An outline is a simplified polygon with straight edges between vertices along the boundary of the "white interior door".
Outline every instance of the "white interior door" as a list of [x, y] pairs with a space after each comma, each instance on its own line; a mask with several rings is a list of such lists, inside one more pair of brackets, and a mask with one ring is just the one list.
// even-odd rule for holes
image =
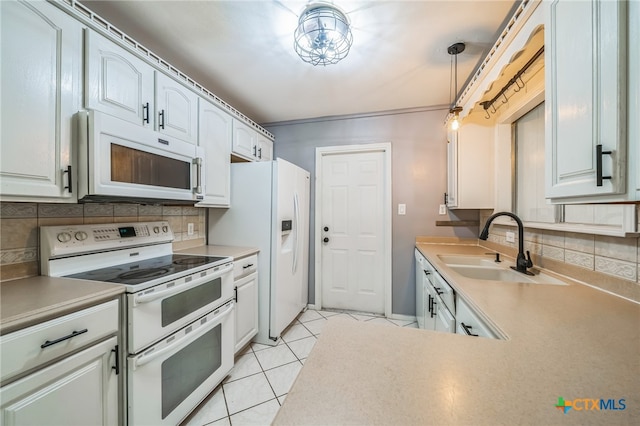
[[320, 195], [316, 225], [320, 227], [319, 238], [321, 262], [321, 305], [325, 308], [336, 308], [385, 314], [388, 307], [386, 303], [387, 284], [390, 288], [390, 262], [386, 262], [387, 240], [390, 235], [387, 228], [389, 203], [386, 163], [390, 156], [388, 150], [327, 153], [322, 156], [319, 164], [321, 176], [318, 189]]

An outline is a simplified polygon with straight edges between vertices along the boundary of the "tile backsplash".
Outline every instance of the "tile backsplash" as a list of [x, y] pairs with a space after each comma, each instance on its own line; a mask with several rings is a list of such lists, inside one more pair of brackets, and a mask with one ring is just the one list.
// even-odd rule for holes
[[[525, 228], [524, 237], [524, 249], [530, 251], [535, 265], [555, 271], [630, 299], [640, 301], [640, 238], [636, 236], [626, 237], [615, 237], [567, 232]], [[517, 252], [518, 244], [517, 231], [515, 242], [506, 242], [506, 231], [516, 231], [512, 226], [494, 224], [491, 228], [487, 246], [498, 251]], [[493, 211], [480, 211], [480, 222], [482, 226]]]
[[[206, 209], [189, 206], [172, 206], [129, 204], [56, 204], [34, 203], [15, 203], [1, 202], [0, 207], [0, 281], [39, 275], [39, 226], [102, 223], [120, 223], [167, 220], [174, 233], [174, 249], [188, 248], [206, 244]], [[194, 231], [192, 235], [187, 234], [187, 223], [194, 223]]]

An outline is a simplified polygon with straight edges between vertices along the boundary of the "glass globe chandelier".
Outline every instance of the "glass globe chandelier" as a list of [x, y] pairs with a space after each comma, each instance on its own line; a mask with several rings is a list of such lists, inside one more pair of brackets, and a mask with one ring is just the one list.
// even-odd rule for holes
[[302, 60], [316, 66], [334, 64], [345, 58], [350, 50], [353, 40], [348, 19], [344, 13], [334, 6], [326, 3], [312, 3], [301, 13], [294, 37], [294, 48]]

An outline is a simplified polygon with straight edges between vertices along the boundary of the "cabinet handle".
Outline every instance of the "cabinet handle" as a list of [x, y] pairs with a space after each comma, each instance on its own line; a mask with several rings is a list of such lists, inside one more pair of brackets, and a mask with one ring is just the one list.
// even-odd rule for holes
[[115, 365], [111, 368], [115, 370], [115, 374], [118, 375], [120, 371], [119, 358], [119, 350], [118, 352], [119, 346], [117, 345], [116, 344], [115, 348], [110, 351], [115, 353]]
[[238, 287], [236, 287], [238, 286], [234, 287], [234, 293], [235, 291], [234, 300], [237, 304], [238, 300]]
[[68, 185], [63, 188], [66, 189], [67, 189], [69, 193], [72, 193], [73, 186], [72, 185], [72, 166], [70, 165], [68, 165], [66, 170], [63, 171], [63, 174], [66, 173], [68, 178]]
[[602, 155], [611, 155], [613, 151], [603, 151], [602, 145], [598, 144], [596, 147], [596, 177], [597, 181], [596, 185], [599, 187], [603, 186], [603, 180], [605, 179], [609, 180], [613, 178], [610, 176], [603, 176], [602, 165]]
[[244, 269], [245, 269], [249, 268], [253, 266], [252, 262], [251, 264], [244, 265], [243, 268]]
[[428, 298], [428, 309], [431, 314], [432, 311], [432, 297], [429, 293]]
[[431, 272], [426, 270], [423, 270], [424, 274], [427, 275], [427, 276], [431, 274]]
[[40, 347], [43, 349], [61, 342], [72, 338], [85, 333], [88, 332], [88, 329], [84, 329], [79, 331], [74, 331], [70, 334], [52, 341], [46, 340]]
[[257, 146], [254, 145], [253, 148], [253, 156], [256, 157], [257, 155]]
[[466, 334], [466, 335], [471, 336], [478, 337], [478, 335], [471, 332], [472, 328], [472, 326], [468, 326], [463, 323], [465, 322], [461, 322], [461, 325]]
[[431, 307], [432, 307], [431, 313], [430, 317], [432, 318], [436, 316], [437, 313], [436, 308], [437, 303], [435, 297], [430, 296], [432, 301]]
[[448, 204], [448, 195], [445, 191], [444, 196], [444, 203], [445, 205]]
[[147, 104], [143, 104], [143, 123], [147, 123], [147, 125], [150, 121], [149, 120], [149, 102], [145, 103]]
[[160, 122], [159, 123], [159, 127], [160, 129], [164, 129], [165, 127], [165, 122], [164, 118], [165, 112], [166, 111], [162, 110], [159, 113]]
[[437, 295], [441, 295], [445, 293], [440, 289], [442, 288], [436, 287], [434, 285], [434, 288], [436, 292]]
[[258, 158], [261, 159], [262, 159], [262, 148], [259, 148], [258, 151]]

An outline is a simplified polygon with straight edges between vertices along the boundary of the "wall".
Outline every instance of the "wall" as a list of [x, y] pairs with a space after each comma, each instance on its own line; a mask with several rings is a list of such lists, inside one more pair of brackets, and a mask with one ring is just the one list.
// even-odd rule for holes
[[[624, 297], [640, 302], [640, 240], [639, 236], [623, 237], [613, 237], [570, 232], [530, 229], [525, 228], [524, 239], [524, 249], [531, 252], [534, 265], [547, 268]], [[513, 256], [517, 251], [518, 245], [517, 232], [515, 243], [506, 243], [506, 231], [513, 231], [514, 227], [499, 225], [491, 225], [488, 243], [490, 248]], [[492, 211], [482, 210], [479, 215], [482, 226]], [[638, 215], [640, 219], [640, 205], [637, 205]]]
[[[435, 220], [477, 220], [477, 210], [461, 211], [444, 216], [438, 216], [438, 207], [443, 201], [443, 194], [446, 190], [446, 129], [443, 125], [447, 110], [434, 109], [420, 111], [400, 112], [358, 117], [334, 117], [321, 120], [284, 123], [263, 126], [275, 135], [275, 155], [311, 171], [310, 251], [309, 280], [309, 303], [313, 304], [315, 300], [315, 149], [319, 147], [390, 142], [392, 147], [392, 313], [402, 315], [415, 315], [415, 279], [413, 250], [416, 236], [442, 236], [477, 237], [478, 228], [436, 227]], [[406, 203], [406, 216], [397, 216], [397, 203]]]
[[[61, 204], [13, 203], [1, 202], [0, 207], [0, 281], [39, 275], [39, 226], [102, 223], [118, 223], [167, 220], [175, 234], [174, 249], [178, 249], [204, 245], [206, 240], [205, 209], [192, 207], [127, 204]], [[187, 223], [194, 223], [194, 235], [187, 235]]]

